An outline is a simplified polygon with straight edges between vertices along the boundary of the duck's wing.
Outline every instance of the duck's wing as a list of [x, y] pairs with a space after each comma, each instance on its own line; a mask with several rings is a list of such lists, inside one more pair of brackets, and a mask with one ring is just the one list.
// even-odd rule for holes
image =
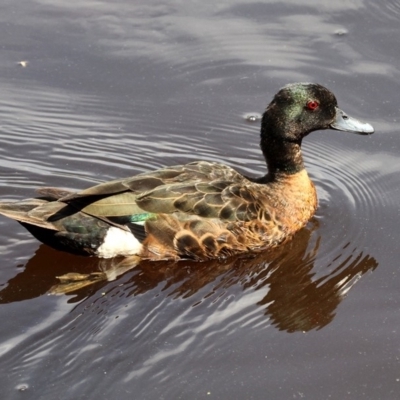
[[[244, 221], [256, 218], [259, 208], [257, 198], [257, 194], [252, 188], [228, 181], [217, 180], [210, 182], [200, 182], [178, 183], [161, 186], [154, 189], [138, 195], [134, 192], [128, 191], [104, 197], [98, 200], [88, 202], [87, 198], [75, 199], [72, 204], [83, 212], [94, 216], [110, 218], [129, 217], [126, 221], [140, 223], [157, 214], [169, 214], [179, 212], [188, 215], [193, 215], [205, 218], [217, 218], [230, 221], [239, 220]], [[120, 223], [124, 222], [123, 218]]]
[[260, 207], [257, 198], [257, 194], [251, 185], [245, 185], [227, 180], [218, 179], [210, 182], [202, 182], [187, 184], [177, 184], [169, 186], [157, 188], [136, 198], [137, 205], [143, 209], [148, 210], [154, 213], [166, 213], [180, 212], [205, 218], [216, 218], [226, 221], [233, 221], [237, 220], [244, 221], [255, 219]]
[[[117, 180], [98, 185], [77, 193], [58, 199], [82, 211], [87, 214], [103, 218], [112, 218], [127, 217], [130, 222], [140, 223], [157, 214], [169, 214], [178, 212], [205, 218], [219, 218], [223, 220], [247, 220], [254, 219], [258, 212], [257, 191], [255, 187], [260, 185], [252, 183], [229, 167], [214, 163], [200, 162], [165, 169], [125, 179]], [[119, 223], [124, 223], [122, 218]]]

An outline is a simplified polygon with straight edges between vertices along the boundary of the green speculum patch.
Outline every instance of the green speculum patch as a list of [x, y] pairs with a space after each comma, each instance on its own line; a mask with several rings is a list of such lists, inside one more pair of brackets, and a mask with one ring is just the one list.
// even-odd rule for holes
[[143, 222], [156, 215], [153, 213], [139, 213], [141, 214], [137, 214], [129, 216], [129, 222], [134, 223], [138, 223]]

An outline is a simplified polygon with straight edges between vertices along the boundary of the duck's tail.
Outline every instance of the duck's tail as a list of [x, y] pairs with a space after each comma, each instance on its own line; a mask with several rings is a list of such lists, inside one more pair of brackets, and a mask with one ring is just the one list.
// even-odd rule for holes
[[56, 202], [50, 202], [44, 199], [33, 198], [31, 199], [27, 199], [15, 202], [0, 202], [0, 214], [24, 224], [28, 224], [51, 230], [57, 230], [53, 223], [48, 220], [50, 216], [58, 212], [65, 206], [65, 204]]
[[[130, 255], [140, 250], [141, 244], [127, 227], [118, 224], [101, 217], [96, 217], [82, 212], [77, 208], [58, 199], [70, 193], [48, 187], [38, 192], [44, 197], [27, 199], [15, 202], [0, 202], [0, 214], [17, 221], [38, 240], [56, 249], [82, 255], [96, 255], [100, 257], [109, 258], [118, 255]], [[111, 240], [112, 249], [108, 248]]]
[[72, 192], [60, 189], [48, 187], [44, 187], [37, 190], [40, 197], [36, 198], [32, 198], [14, 202], [0, 202], [0, 214], [24, 224], [32, 225], [43, 228], [57, 231], [59, 229], [54, 222], [64, 217], [70, 213], [70, 211], [65, 203], [56, 200], [71, 194]]
[[82, 213], [67, 204], [60, 201], [55, 201], [55, 197], [49, 196], [46, 198], [33, 198], [15, 202], [0, 202], [0, 214], [17, 221], [37, 239], [42, 242], [56, 249], [83, 255], [91, 255], [95, 254], [97, 248], [102, 242], [109, 226], [104, 222]]

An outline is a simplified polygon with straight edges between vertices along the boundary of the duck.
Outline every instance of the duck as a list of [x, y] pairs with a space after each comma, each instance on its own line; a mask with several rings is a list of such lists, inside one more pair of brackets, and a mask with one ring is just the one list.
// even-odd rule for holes
[[285, 86], [276, 93], [261, 118], [260, 145], [267, 167], [266, 174], [259, 177], [245, 176], [229, 166], [217, 162], [199, 161], [165, 168], [103, 183], [76, 192], [52, 187], [38, 188], [36, 197], [13, 202], [0, 201], [0, 213], [17, 221], [38, 240], [56, 249], [76, 254], [106, 258], [135, 256], [145, 260], [169, 260], [192, 259], [198, 261], [229, 257], [236, 254], [264, 250], [275, 247], [288, 240], [311, 219], [317, 208], [317, 196], [316, 189], [305, 168], [301, 148], [303, 138], [313, 131], [329, 129], [368, 135], [374, 132], [373, 126], [349, 116], [339, 108], [335, 95], [322, 85], [315, 83], [293, 83]]

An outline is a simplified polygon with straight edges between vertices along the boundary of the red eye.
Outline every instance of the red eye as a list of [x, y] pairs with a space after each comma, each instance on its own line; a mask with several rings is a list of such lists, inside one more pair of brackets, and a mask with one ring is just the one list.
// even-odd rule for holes
[[307, 107], [308, 109], [314, 111], [312, 110], [316, 110], [319, 106], [319, 103], [316, 101], [310, 100], [309, 102], [308, 100]]

